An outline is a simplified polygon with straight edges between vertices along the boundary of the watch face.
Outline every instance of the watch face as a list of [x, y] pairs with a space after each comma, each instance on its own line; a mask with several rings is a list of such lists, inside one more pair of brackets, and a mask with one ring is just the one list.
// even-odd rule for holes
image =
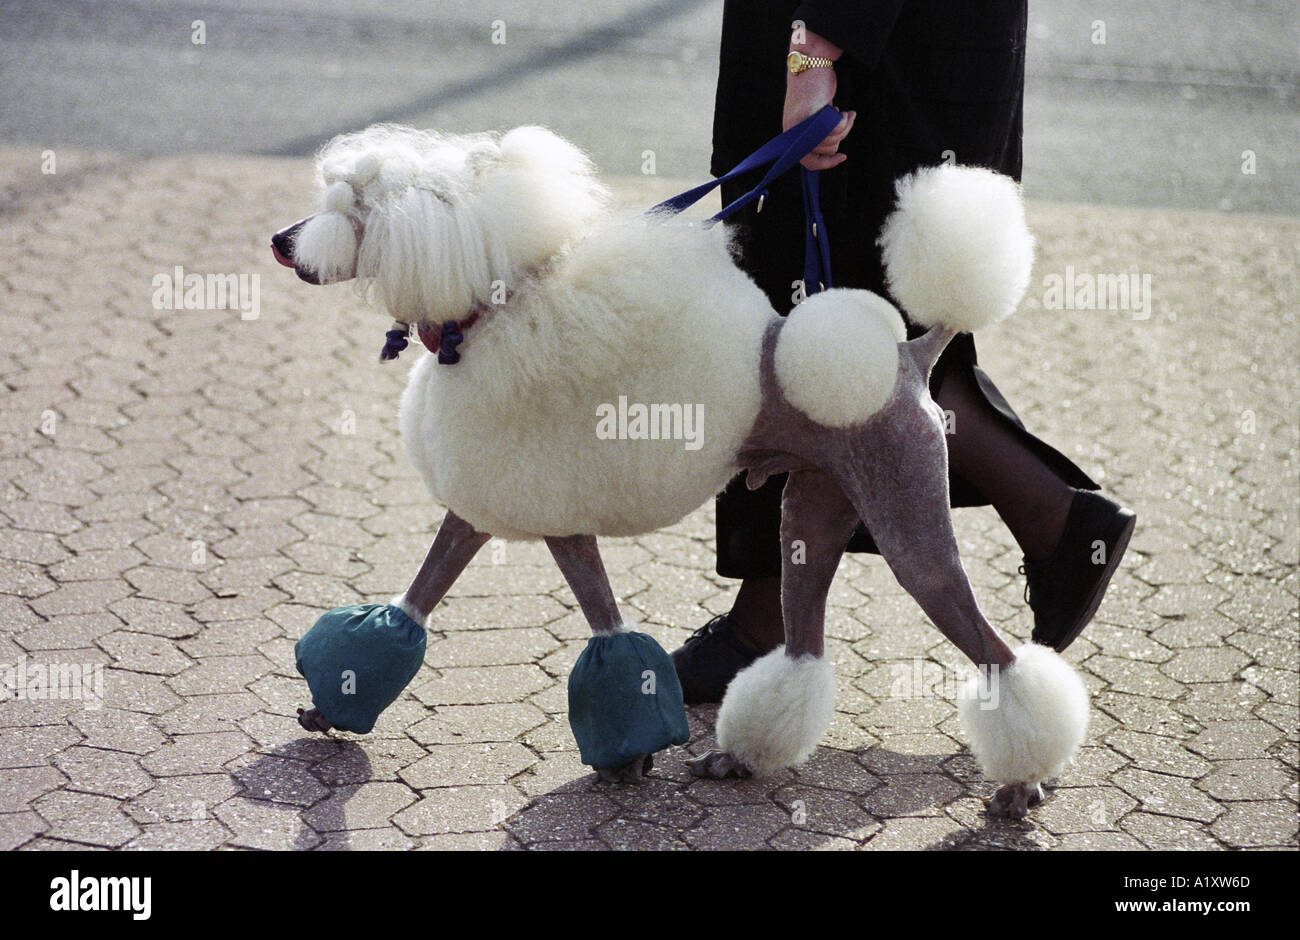
[[797, 74], [800, 70], [802, 55], [796, 51], [790, 51], [787, 57], [787, 66], [790, 71]]

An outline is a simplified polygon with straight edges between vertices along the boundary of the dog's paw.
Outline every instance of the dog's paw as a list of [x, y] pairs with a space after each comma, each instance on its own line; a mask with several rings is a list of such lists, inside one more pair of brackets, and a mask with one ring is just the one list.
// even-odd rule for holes
[[701, 756], [685, 762], [692, 776], [719, 779], [734, 777], [742, 779], [748, 778], [753, 775], [743, 762], [725, 751], [710, 751]]
[[614, 783], [640, 783], [653, 767], [653, 755], [640, 755], [621, 767], [617, 768], [596, 768], [597, 773], [600, 781]]
[[297, 709], [297, 721], [304, 730], [315, 732], [327, 732], [332, 730], [332, 725], [315, 707], [305, 710], [301, 708]]
[[1026, 818], [1030, 808], [1043, 801], [1045, 797], [1041, 784], [1020, 784], [1007, 784], [999, 788], [991, 799], [985, 801], [990, 816], [1020, 820]]

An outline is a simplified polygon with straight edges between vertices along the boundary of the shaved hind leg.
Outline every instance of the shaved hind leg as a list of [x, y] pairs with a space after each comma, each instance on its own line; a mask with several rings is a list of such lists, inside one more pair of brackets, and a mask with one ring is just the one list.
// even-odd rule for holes
[[[859, 520], [855, 508], [832, 479], [818, 471], [791, 472], [782, 495], [781, 543], [783, 549], [781, 599], [786, 643], [767, 656], [782, 656], [794, 676], [794, 664], [808, 657], [823, 659], [826, 599], [842, 554]], [[719, 742], [723, 749], [709, 752], [687, 763], [693, 775], [706, 777], [747, 776], [754, 770], [743, 757], [746, 752], [783, 750], [761, 740], [763, 728], [748, 729], [728, 719], [727, 710], [747, 711], [763, 709], [760, 701], [738, 701], [732, 685], [719, 713]], [[825, 731], [817, 726], [823, 716], [809, 715], [807, 724], [801, 730], [804, 739], [794, 751], [810, 749]], [[813, 696], [826, 690], [775, 688], [775, 695], [795, 701], [804, 693]], [[734, 746], [742, 753], [733, 755], [727, 749], [731, 742], [723, 742], [729, 728], [737, 728]], [[743, 679], [739, 688], [747, 688]]]

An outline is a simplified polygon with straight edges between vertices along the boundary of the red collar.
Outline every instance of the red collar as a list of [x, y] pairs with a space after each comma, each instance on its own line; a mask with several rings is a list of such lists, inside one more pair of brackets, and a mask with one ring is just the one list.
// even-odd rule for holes
[[420, 340], [430, 352], [436, 355], [440, 352], [444, 329], [447, 324], [453, 324], [454, 330], [463, 336], [478, 320], [482, 311], [481, 307], [471, 312], [467, 317], [458, 321], [446, 321], [442, 323], [421, 323], [417, 325], [417, 332]]

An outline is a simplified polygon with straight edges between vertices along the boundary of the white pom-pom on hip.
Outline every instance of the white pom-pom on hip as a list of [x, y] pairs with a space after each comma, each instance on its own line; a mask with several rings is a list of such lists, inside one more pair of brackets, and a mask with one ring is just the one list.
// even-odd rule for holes
[[896, 182], [897, 208], [885, 221], [879, 238], [889, 291], [915, 323], [923, 327], [942, 326], [970, 332], [1003, 319], [1016, 310], [1027, 288], [1032, 267], [1034, 242], [1026, 223], [1019, 187], [1011, 178], [981, 168], [946, 165], [922, 169]]

